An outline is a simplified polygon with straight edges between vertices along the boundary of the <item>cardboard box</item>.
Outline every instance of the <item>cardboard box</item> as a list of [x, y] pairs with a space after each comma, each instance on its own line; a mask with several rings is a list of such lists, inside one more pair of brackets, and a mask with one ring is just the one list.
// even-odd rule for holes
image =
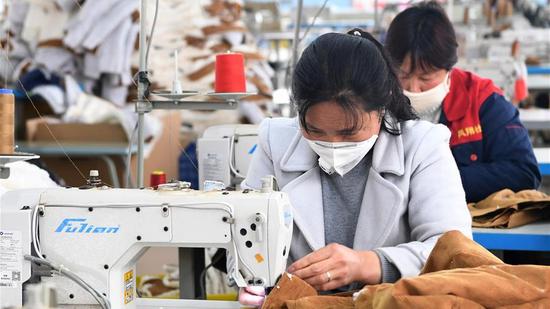
[[[56, 139], [60, 144], [83, 143], [95, 144], [108, 143], [120, 143], [125, 145], [129, 142], [126, 134], [119, 124], [48, 123], [46, 128], [45, 119], [33, 119], [27, 121], [27, 141], [55, 143]], [[163, 131], [146, 158], [144, 164], [144, 185], [149, 186], [151, 173], [155, 170], [163, 170], [167, 176], [167, 180], [179, 179], [178, 160], [181, 151], [179, 144], [180, 113], [176, 112], [167, 112], [161, 118], [163, 125]], [[107, 164], [101, 159], [90, 155], [89, 157], [75, 156], [70, 160], [64, 156], [54, 156], [42, 155], [41, 159], [49, 170], [65, 181], [65, 185], [78, 187], [84, 184], [91, 169], [97, 169], [103, 181], [111, 185]], [[125, 165], [126, 155], [122, 156], [109, 156], [114, 162], [120, 182], [122, 187], [126, 186]], [[131, 173], [132, 181], [135, 185], [135, 176], [137, 172], [137, 155], [132, 155], [131, 162]]]
[[[28, 136], [27, 140], [32, 141], [48, 142], [50, 141], [55, 142], [52, 133], [58, 141], [73, 142], [80, 142], [87, 141], [99, 143], [108, 142], [114, 142], [127, 143], [128, 141], [127, 135], [120, 124], [111, 124], [107, 123], [101, 124], [62, 123], [45, 124], [45, 121], [39, 121], [34, 124], [27, 125], [27, 130]], [[36, 120], [30, 120], [31, 123]], [[47, 124], [50, 130], [46, 126]]]

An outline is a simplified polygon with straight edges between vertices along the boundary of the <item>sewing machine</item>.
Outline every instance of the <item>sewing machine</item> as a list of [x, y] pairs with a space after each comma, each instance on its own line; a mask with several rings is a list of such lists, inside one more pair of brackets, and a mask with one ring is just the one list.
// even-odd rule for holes
[[[75, 308], [103, 303], [102, 308], [142, 308], [177, 307], [206, 308], [239, 307], [237, 303], [199, 300], [160, 300], [140, 298], [136, 294], [136, 263], [149, 247], [161, 246], [186, 247], [212, 247], [225, 248], [228, 253], [228, 278], [240, 287], [251, 285], [269, 287], [274, 285], [286, 267], [293, 226], [291, 208], [288, 198], [284, 193], [274, 191], [267, 185], [260, 191], [197, 191], [175, 185], [167, 185], [156, 190], [93, 188], [89, 189], [67, 188], [23, 190], [7, 192], [0, 201], [0, 245], [2, 249], [0, 255], [0, 307], [22, 306], [23, 284], [32, 277], [41, 276], [42, 282], [55, 284], [58, 304]], [[44, 256], [42, 266], [52, 262], [58, 269], [53, 276], [47, 276], [35, 262], [28, 261], [35, 256]], [[81, 280], [69, 280], [70, 275]]]

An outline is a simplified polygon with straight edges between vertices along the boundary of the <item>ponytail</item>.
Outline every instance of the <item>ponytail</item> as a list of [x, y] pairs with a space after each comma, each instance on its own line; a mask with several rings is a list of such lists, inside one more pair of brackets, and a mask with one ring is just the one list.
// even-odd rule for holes
[[[370, 33], [358, 28], [355, 28], [347, 32], [347, 34], [363, 38], [371, 42], [377, 49], [386, 63], [388, 69], [388, 73], [386, 77], [390, 85], [391, 90], [389, 94], [390, 95], [390, 99], [385, 107], [384, 112], [389, 112], [391, 117], [395, 117], [399, 121], [414, 119], [418, 118], [411, 106], [410, 100], [404, 95], [398, 78], [394, 64], [389, 55], [381, 43], [373, 37]], [[388, 132], [392, 134], [400, 134], [399, 129], [385, 119], [384, 120], [383, 124]]]

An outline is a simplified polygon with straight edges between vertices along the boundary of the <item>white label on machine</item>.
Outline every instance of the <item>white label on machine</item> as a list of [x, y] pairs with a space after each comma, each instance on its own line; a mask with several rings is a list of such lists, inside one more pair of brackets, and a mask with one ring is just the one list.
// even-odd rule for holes
[[[217, 181], [224, 182], [224, 176], [225, 168], [224, 161], [220, 158], [218, 154], [214, 153], [208, 153], [204, 161], [204, 179], [207, 180]], [[227, 185], [229, 184], [224, 184]]]
[[0, 230], [0, 287], [17, 287], [21, 280], [22, 268], [22, 255], [21, 232], [17, 231], [12, 231]]

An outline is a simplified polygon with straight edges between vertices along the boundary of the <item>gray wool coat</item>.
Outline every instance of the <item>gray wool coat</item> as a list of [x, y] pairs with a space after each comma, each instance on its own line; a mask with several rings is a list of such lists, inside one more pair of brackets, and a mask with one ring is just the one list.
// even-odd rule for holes
[[[355, 235], [353, 250], [379, 249], [399, 270], [403, 277], [418, 275], [439, 236], [449, 230], [457, 230], [471, 238], [471, 223], [459, 172], [449, 147], [450, 132], [445, 126], [422, 121], [407, 121], [399, 125], [402, 135], [392, 135], [382, 130], [374, 147], [372, 163], [365, 189]], [[320, 172], [317, 155], [311, 149], [301, 133], [297, 118], [265, 119], [259, 127], [259, 144], [246, 177], [241, 186], [247, 188], [261, 188], [261, 177], [274, 174], [282, 191], [288, 193], [293, 209], [295, 227], [291, 246], [289, 263], [325, 246], [324, 230], [331, 222], [324, 222]]]

